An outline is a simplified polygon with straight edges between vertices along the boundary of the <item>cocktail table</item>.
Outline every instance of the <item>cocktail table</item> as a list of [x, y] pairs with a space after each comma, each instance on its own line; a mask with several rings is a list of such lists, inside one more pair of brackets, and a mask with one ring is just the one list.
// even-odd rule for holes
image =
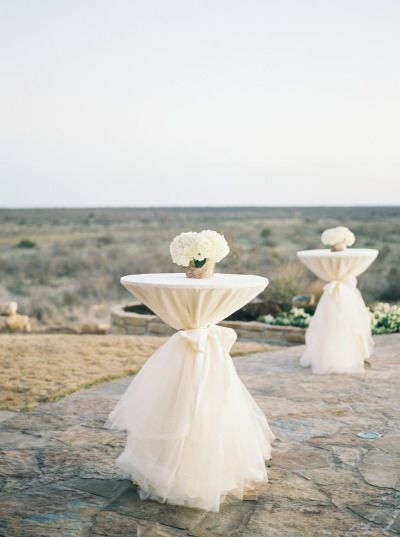
[[242, 498], [245, 490], [255, 482], [267, 480], [265, 460], [270, 458], [271, 444], [274, 437], [263, 414], [237, 375], [229, 351], [236, 339], [234, 330], [216, 324], [243, 306], [264, 290], [268, 283], [266, 278], [248, 275], [216, 274], [211, 278], [197, 280], [186, 278], [185, 274], [148, 274], [125, 276], [120, 281], [130, 292], [177, 332], [159, 349], [155, 352], [136, 376], [109, 417], [108, 426], [127, 431], [126, 447], [116, 462], [126, 475], [138, 484], [140, 497], [218, 512], [222, 500], [228, 493]]

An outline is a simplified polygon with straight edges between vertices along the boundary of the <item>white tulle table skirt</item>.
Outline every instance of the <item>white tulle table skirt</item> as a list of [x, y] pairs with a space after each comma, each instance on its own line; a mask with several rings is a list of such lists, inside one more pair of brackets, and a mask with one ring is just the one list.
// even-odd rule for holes
[[360, 292], [357, 288], [357, 276], [366, 270], [378, 254], [378, 250], [353, 248], [342, 252], [331, 252], [327, 250], [313, 250], [298, 252], [299, 259], [313, 272], [322, 279], [330, 282], [325, 285], [324, 290], [306, 333], [306, 349], [300, 361], [302, 366], [311, 366], [313, 373], [318, 374], [343, 373], [364, 373], [364, 361], [371, 356], [373, 349], [370, 316]]
[[311, 366], [313, 374], [348, 373], [364, 373], [364, 360], [371, 356], [373, 349], [370, 318], [366, 307], [354, 279], [346, 282], [335, 281], [325, 286], [323, 294], [318, 304], [317, 308], [306, 333], [306, 349], [300, 361], [302, 366]]
[[229, 351], [236, 338], [236, 334], [232, 329], [215, 326], [207, 328], [180, 331], [173, 335], [148, 361], [135, 378], [111, 414], [107, 423], [109, 427], [128, 431], [127, 446], [116, 462], [126, 475], [138, 484], [141, 498], [146, 498], [213, 511], [219, 511], [220, 503], [228, 493], [241, 499], [247, 487], [255, 482], [268, 480], [264, 460], [270, 458], [273, 435], [263, 414], [237, 375]]

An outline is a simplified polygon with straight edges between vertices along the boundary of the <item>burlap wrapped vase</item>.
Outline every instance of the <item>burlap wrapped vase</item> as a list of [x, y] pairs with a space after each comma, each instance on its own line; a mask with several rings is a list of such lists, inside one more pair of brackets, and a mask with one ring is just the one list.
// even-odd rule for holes
[[344, 251], [347, 247], [346, 241], [344, 240], [342, 241], [337, 243], [331, 246], [331, 251], [334, 252]]
[[189, 266], [185, 268], [187, 278], [193, 278], [198, 279], [209, 278], [213, 276], [215, 266], [215, 262], [209, 259], [207, 259], [203, 266], [197, 268], [193, 260], [189, 264]]

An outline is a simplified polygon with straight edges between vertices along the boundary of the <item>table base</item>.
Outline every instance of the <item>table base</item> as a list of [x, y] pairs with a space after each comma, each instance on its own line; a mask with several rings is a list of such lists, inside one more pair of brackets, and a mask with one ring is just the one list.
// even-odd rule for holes
[[356, 280], [354, 278], [346, 281], [334, 281], [326, 285], [316, 310], [306, 334], [306, 349], [300, 361], [303, 367], [311, 366], [313, 374], [348, 373], [364, 373], [364, 361], [371, 356], [373, 347], [370, 317], [360, 292], [356, 287]]
[[237, 375], [229, 351], [236, 338], [232, 329], [213, 326], [208, 328], [180, 331], [175, 334], [150, 358], [131, 384], [110, 416], [107, 425], [113, 428], [128, 430], [126, 448], [116, 462], [126, 475], [139, 485], [141, 498], [150, 498], [165, 502], [219, 512], [220, 503], [228, 492], [242, 499], [245, 489], [255, 482], [268, 480], [264, 460], [270, 458], [273, 435], [263, 414]]

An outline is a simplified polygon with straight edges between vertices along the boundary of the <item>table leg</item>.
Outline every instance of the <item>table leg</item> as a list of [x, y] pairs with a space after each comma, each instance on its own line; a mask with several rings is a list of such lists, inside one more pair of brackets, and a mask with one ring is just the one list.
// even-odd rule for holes
[[306, 334], [306, 349], [300, 361], [302, 366], [312, 366], [312, 372], [316, 374], [343, 373], [362, 373], [364, 369], [364, 362], [372, 353], [372, 342], [370, 316], [354, 279], [346, 281], [334, 281], [325, 286], [324, 291]]

